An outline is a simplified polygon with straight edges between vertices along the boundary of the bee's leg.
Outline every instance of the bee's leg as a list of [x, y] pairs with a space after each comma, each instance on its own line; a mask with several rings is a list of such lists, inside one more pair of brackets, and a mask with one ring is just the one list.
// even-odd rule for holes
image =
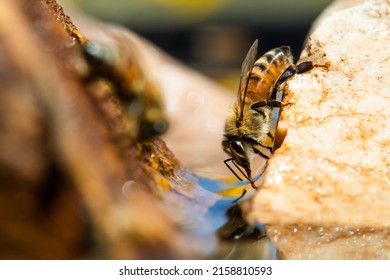
[[232, 201], [233, 204], [236, 203], [241, 199], [242, 199], [242, 196], [243, 198], [246, 193], [247, 191], [248, 190], [244, 189], [241, 195], [239, 195], [241, 196], [237, 198]]
[[297, 65], [296, 66], [296, 72], [297, 74], [301, 74], [309, 71], [314, 68], [314, 66], [312, 62], [310, 61], [306, 61], [308, 62], [303, 62]]
[[230, 160], [233, 164], [240, 172], [244, 177], [244, 178], [250, 182], [251, 186], [255, 189], [257, 189], [257, 188], [254, 183], [253, 179], [251, 178], [250, 169], [245, 169], [245, 170], [248, 174], [249, 175], [245, 174], [245, 173], [235, 162], [233, 158], [229, 158], [224, 161], [225, 164], [229, 169], [236, 177], [238, 179], [241, 181], [243, 181], [241, 177], [239, 177], [237, 173], [233, 170], [228, 163]]
[[279, 89], [280, 86], [287, 80], [293, 76], [297, 73], [296, 66], [294, 65], [290, 65], [282, 74], [278, 79], [276, 82], [272, 92], [272, 99], [276, 99], [277, 93]]
[[[236, 177], [238, 179], [241, 181], [243, 181], [241, 177], [238, 176], [238, 175], [228, 163], [229, 161], [233, 162], [233, 165], [236, 166], [241, 173], [243, 173], [241, 169], [239, 168], [238, 168], [233, 159], [234, 158], [230, 158], [225, 160], [224, 161], [225, 164], [228, 168]], [[245, 178], [245, 173], [244, 176]]]
[[281, 107], [289, 105], [291, 103], [282, 103], [281, 101], [275, 100], [263, 100], [265, 101], [260, 101], [255, 103], [251, 105], [251, 109], [252, 109], [260, 113], [262, 113], [258, 111], [259, 108], [267, 106], [275, 108], [281, 108]]
[[310, 71], [314, 67], [312, 61], [307, 61], [309, 62], [303, 62], [297, 65], [290, 65], [282, 74], [277, 80], [273, 89], [272, 95], [272, 99], [276, 99], [276, 95], [278, 91], [280, 86], [287, 80], [296, 74], [301, 74]]
[[290, 78], [296, 74], [301, 74], [310, 71], [314, 67], [312, 62], [310, 61], [306, 62], [304, 62], [297, 65], [290, 65], [282, 74], [278, 79], [276, 83], [274, 88], [278, 89], [282, 83], [283, 83]]
[[[260, 155], [264, 158], [268, 160], [269, 158], [269, 156], [265, 155], [259, 151], [256, 147], [257, 146], [259, 146], [268, 149], [272, 154], [272, 147], [269, 146], [264, 144], [260, 141], [256, 139], [256, 137], [248, 135], [244, 136], [243, 135], [243, 140], [247, 141], [247, 142], [252, 144], [253, 151], [256, 153]], [[272, 140], [274, 136], [268, 133], [267, 136], [272, 138]]]

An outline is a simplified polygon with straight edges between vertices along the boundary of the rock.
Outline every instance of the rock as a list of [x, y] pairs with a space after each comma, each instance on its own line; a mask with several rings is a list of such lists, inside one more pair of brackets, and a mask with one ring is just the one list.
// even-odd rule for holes
[[[300, 61], [312, 61], [319, 66], [308, 73], [297, 75], [287, 82], [285, 88], [285, 102], [292, 102], [292, 105], [284, 109], [281, 115], [281, 125], [288, 130], [283, 143], [269, 162], [263, 185], [252, 201], [245, 205], [247, 218], [253, 222], [271, 224], [271, 229], [286, 233], [285, 226], [301, 225], [331, 229], [336, 227], [365, 230], [374, 227], [376, 233], [386, 229], [390, 224], [390, 83], [387, 78], [390, 74], [390, 1], [369, 0], [356, 5], [336, 11], [332, 8], [328, 8], [327, 16], [322, 17], [313, 30], [300, 57]], [[294, 234], [286, 234], [283, 243], [283, 235], [278, 238], [276, 244], [286, 258], [309, 258], [315, 247], [310, 251], [304, 249], [303, 242], [310, 242], [311, 233], [299, 231], [302, 242], [285, 246]], [[354, 244], [363, 248], [366, 240], [362, 238]], [[363, 254], [359, 250], [354, 257], [372, 256], [376, 254]], [[389, 257], [388, 252], [375, 257]], [[343, 257], [332, 251], [334, 257]], [[336, 235], [330, 242], [339, 239]], [[339, 0], [337, 7], [343, 7]], [[379, 242], [387, 240], [378, 238]]]

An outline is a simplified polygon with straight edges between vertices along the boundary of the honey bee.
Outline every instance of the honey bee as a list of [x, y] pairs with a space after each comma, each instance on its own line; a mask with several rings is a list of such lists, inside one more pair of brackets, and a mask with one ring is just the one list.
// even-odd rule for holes
[[152, 138], [161, 134], [167, 130], [168, 124], [163, 99], [159, 88], [153, 77], [149, 73], [137, 54], [137, 50], [125, 36], [120, 34], [112, 34], [112, 37], [115, 41], [117, 47], [113, 49], [96, 42], [86, 41], [88, 42], [82, 45], [83, 53], [89, 65], [90, 70], [86, 80], [90, 83], [103, 80], [109, 83], [114, 88], [113, 92], [119, 100], [126, 123], [123, 133], [126, 135], [141, 141]]
[[256, 40], [251, 47], [246, 56], [242, 64], [240, 81], [237, 96], [237, 100], [231, 107], [228, 113], [225, 124], [225, 132], [222, 144], [224, 150], [230, 157], [224, 161], [225, 164], [236, 177], [242, 182], [242, 179], [233, 169], [229, 164], [230, 161], [250, 183], [253, 188], [257, 189], [251, 174], [251, 158], [256, 154], [268, 160], [274, 151], [274, 145], [276, 128], [271, 129], [271, 122], [274, 109], [282, 107], [290, 103], [285, 104], [278, 100], [279, 88], [286, 80], [297, 74], [307, 72], [313, 68], [312, 62], [304, 62], [297, 65], [293, 65], [293, 58], [290, 47], [286, 46], [280, 46], [269, 51], [262, 56], [256, 61], [258, 45], [258, 40]]

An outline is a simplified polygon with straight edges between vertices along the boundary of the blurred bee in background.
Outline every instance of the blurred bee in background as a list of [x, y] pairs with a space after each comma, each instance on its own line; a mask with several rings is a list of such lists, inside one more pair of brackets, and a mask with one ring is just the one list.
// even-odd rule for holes
[[103, 79], [111, 85], [113, 93], [118, 97], [126, 123], [121, 127], [124, 134], [142, 141], [159, 135], [165, 132], [168, 127], [168, 123], [165, 113], [165, 107], [159, 90], [156, 83], [153, 80], [138, 57], [136, 48], [129, 43], [128, 38], [118, 34], [113, 34], [117, 47], [113, 49], [108, 48], [97, 42], [89, 42], [83, 46], [83, 51], [90, 68], [87, 78], [87, 82], [94, 83], [98, 82]]
[[165, 132], [168, 126], [168, 122], [165, 113], [165, 107], [159, 90], [140, 59], [139, 50], [129, 38], [119, 32], [109, 32], [116, 46], [107, 47], [97, 42], [91, 41], [81, 33], [71, 20], [69, 16], [65, 14], [62, 7], [54, 0], [42, 0], [56, 16], [58, 21], [62, 23], [66, 32], [81, 46], [88, 68], [85, 80], [90, 91], [100, 99], [108, 98], [114, 96], [118, 98], [118, 106], [123, 115], [123, 121], [119, 124], [113, 121], [115, 128], [119, 133], [141, 141], [156, 136]]
[[271, 129], [271, 124], [273, 112], [275, 108], [280, 108], [287, 105], [278, 100], [279, 90], [280, 86], [288, 79], [296, 74], [307, 72], [313, 68], [312, 62], [306, 62], [296, 65], [293, 64], [293, 57], [289, 46], [284, 46], [275, 48], [267, 52], [256, 61], [258, 45], [258, 40], [256, 40], [251, 47], [246, 56], [241, 68], [241, 76], [237, 96], [237, 100], [231, 107], [228, 113], [225, 124], [225, 132], [222, 144], [224, 150], [230, 157], [224, 161], [225, 164], [236, 177], [242, 182], [242, 179], [229, 164], [230, 161], [241, 174], [244, 178], [248, 180], [253, 188], [257, 189], [251, 174], [251, 158], [256, 154], [268, 160], [274, 151], [274, 147], [276, 128]]

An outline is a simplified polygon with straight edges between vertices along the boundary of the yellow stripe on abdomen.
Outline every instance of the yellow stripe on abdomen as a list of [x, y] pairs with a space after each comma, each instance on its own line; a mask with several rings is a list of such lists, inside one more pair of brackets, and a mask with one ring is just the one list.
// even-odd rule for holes
[[257, 60], [254, 65], [250, 75], [247, 90], [246, 98], [250, 99], [252, 103], [263, 100], [270, 100], [273, 87], [278, 79], [287, 68], [293, 63], [293, 59], [290, 48], [286, 46], [284, 46], [277, 48], [273, 49], [266, 53]]

